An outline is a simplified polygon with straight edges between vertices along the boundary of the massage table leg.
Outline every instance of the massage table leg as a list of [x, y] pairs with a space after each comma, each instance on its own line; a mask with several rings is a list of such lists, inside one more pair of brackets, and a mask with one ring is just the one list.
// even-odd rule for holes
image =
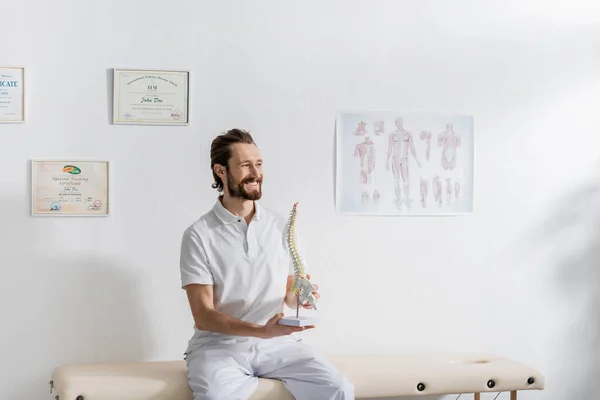
[[[517, 392], [516, 390], [510, 392], [510, 400], [517, 400]], [[480, 393], [474, 393], [474, 400], [481, 400], [481, 398]], [[498, 397], [497, 395], [496, 397]]]

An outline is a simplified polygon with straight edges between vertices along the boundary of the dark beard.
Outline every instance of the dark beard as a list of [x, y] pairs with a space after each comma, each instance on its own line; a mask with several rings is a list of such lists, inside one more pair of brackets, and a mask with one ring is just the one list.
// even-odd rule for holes
[[[248, 200], [259, 200], [262, 195], [262, 179], [257, 179], [250, 177], [245, 178], [236, 185], [231, 175], [228, 175], [227, 179], [227, 183], [228, 191], [231, 197], [236, 198], [240, 198]], [[244, 187], [244, 184], [255, 181], [258, 180], [258, 190], [251, 193], [247, 192]]]

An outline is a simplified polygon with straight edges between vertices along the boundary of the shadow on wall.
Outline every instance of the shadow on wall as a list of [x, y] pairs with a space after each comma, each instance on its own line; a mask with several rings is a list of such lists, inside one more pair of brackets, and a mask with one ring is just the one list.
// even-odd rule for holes
[[575, 191], [563, 197], [546, 223], [540, 228], [544, 243], [544, 247], [548, 252], [545, 265], [553, 267], [551, 273], [553, 296], [559, 320], [553, 322], [553, 327], [560, 326], [558, 331], [545, 332], [549, 337], [551, 348], [561, 352], [551, 351], [556, 359], [550, 360], [556, 368], [554, 375], [548, 379], [560, 395], [557, 399], [588, 399], [597, 398], [600, 390], [600, 382], [597, 378], [600, 374], [600, 167], [592, 177]]
[[[0, 285], [0, 301], [2, 305], [3, 339], [0, 349], [3, 364], [8, 367], [0, 383], [0, 391], [3, 399], [41, 399], [49, 396], [49, 383], [53, 369], [62, 364], [72, 363], [134, 361], [143, 360], [151, 346], [137, 279], [125, 264], [104, 254], [78, 251], [76, 247], [67, 252], [69, 235], [65, 234], [64, 239], [43, 236], [69, 232], [69, 224], [80, 226], [76, 220], [28, 218], [28, 204], [20, 198], [0, 198], [0, 231], [2, 279]], [[61, 241], [60, 250], [52, 245]]]

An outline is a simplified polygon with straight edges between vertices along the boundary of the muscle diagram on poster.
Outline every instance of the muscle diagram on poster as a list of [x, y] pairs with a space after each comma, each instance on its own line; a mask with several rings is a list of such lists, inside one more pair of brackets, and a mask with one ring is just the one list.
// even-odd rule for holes
[[338, 212], [345, 214], [384, 215], [456, 215], [472, 213], [473, 208], [474, 152], [473, 117], [437, 112], [415, 111], [375, 111], [371, 112], [339, 112], [336, 122], [336, 207]]

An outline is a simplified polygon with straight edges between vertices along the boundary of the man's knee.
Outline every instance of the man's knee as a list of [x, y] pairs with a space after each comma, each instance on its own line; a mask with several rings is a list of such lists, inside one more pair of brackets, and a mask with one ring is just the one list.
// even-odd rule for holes
[[222, 398], [218, 393], [194, 393], [193, 396], [193, 400], [216, 400]]
[[340, 399], [347, 400], [354, 400], [354, 384], [350, 381], [342, 374], [338, 374], [336, 379], [332, 380], [332, 384], [336, 389], [339, 395], [341, 395]]
[[322, 365], [321, 366], [322, 371], [321, 374], [315, 374], [315, 379], [314, 383], [318, 385], [321, 389], [324, 387], [328, 388], [327, 392], [331, 394], [331, 399], [340, 400], [354, 400], [355, 391], [354, 390], [354, 384], [343, 374], [330, 363], [325, 361], [321, 360]]
[[189, 379], [188, 383], [192, 391], [194, 400], [216, 400], [220, 398], [223, 398], [224, 392], [219, 386], [212, 383], [213, 382], [200, 381], [196, 379]]
[[204, 369], [190, 370], [188, 373], [188, 384], [192, 392], [194, 400], [220, 400], [224, 399], [241, 400], [247, 400], [253, 392], [257, 383], [255, 378], [246, 374], [238, 368], [232, 367], [221, 367], [221, 374], [216, 374], [212, 371]]
[[236, 379], [226, 382], [203, 382], [201, 385], [190, 383], [190, 387], [192, 391], [194, 400], [221, 400], [225, 399], [240, 400], [246, 400], [250, 398], [256, 387], [256, 385], [251, 378], [244, 379]]

